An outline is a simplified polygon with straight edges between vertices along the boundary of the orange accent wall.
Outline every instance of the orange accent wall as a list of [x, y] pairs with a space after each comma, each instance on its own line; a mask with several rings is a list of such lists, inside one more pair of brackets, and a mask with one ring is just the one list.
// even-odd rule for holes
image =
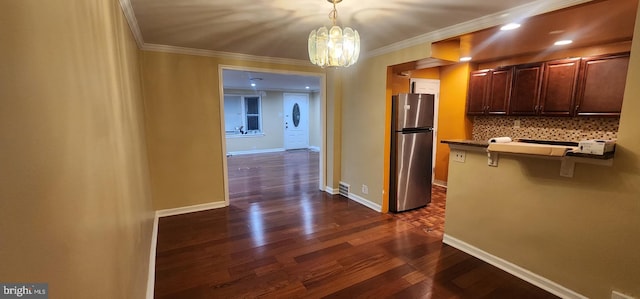
[[452, 65], [440, 67], [440, 94], [438, 124], [438, 129], [435, 174], [435, 180], [445, 182], [447, 181], [448, 175], [449, 147], [445, 144], [443, 144], [439, 141], [449, 139], [471, 139], [472, 135], [472, 123], [470, 118], [465, 115], [468, 80], [470, 69], [469, 63], [458, 63]]
[[433, 79], [437, 80], [440, 79], [440, 73], [439, 68], [427, 68], [425, 69], [421, 69], [409, 71], [410, 77], [412, 78], [429, 79]]

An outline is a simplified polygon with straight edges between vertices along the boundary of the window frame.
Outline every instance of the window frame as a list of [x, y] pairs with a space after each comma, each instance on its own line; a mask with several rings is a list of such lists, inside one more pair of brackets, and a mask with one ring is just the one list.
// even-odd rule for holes
[[[226, 126], [226, 121], [225, 124], [225, 135], [228, 137], [243, 137], [264, 136], [262, 110], [262, 96], [253, 94], [254, 95], [240, 94], [224, 94], [223, 101], [227, 101], [227, 97], [239, 97], [238, 101], [240, 101], [240, 109], [242, 124], [241, 124], [245, 133], [243, 134], [233, 128], [232, 127], [230, 131]], [[257, 98], [257, 113], [248, 113], [248, 101], [254, 98]], [[248, 130], [249, 117], [257, 117], [258, 130]], [[227, 118], [227, 105], [225, 105], [224, 114], [226, 120]]]

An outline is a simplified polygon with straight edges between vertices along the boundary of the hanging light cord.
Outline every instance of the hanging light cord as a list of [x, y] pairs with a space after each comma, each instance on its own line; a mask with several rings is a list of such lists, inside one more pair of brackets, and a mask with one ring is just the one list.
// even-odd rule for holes
[[332, 1], [333, 5], [333, 9], [332, 9], [329, 14], [329, 18], [330, 18], [334, 26], [336, 25], [337, 21], [337, 15], [336, 0], [334, 0]]

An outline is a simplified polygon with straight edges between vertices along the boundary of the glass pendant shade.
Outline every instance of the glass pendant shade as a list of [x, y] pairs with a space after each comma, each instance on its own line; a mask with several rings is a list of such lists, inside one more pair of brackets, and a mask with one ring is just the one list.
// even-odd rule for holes
[[328, 29], [323, 26], [316, 30], [311, 31], [308, 40], [308, 49], [310, 61], [314, 64], [323, 67], [347, 67], [356, 63], [359, 57], [360, 47], [360, 40], [358, 32], [349, 27], [343, 29], [335, 25]]

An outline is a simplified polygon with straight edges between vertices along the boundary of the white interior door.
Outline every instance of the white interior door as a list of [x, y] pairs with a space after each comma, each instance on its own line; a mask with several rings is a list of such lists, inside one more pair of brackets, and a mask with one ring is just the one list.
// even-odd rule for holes
[[309, 148], [309, 98], [308, 94], [304, 94], [284, 93], [284, 105], [283, 109], [284, 121], [284, 149], [294, 149]]
[[435, 95], [434, 110], [434, 123], [433, 146], [432, 169], [432, 183], [435, 179], [435, 174], [436, 152], [437, 146], [438, 122], [439, 100], [440, 84], [440, 80], [430, 79], [426, 79], [412, 78], [410, 81], [412, 93], [431, 94]]

